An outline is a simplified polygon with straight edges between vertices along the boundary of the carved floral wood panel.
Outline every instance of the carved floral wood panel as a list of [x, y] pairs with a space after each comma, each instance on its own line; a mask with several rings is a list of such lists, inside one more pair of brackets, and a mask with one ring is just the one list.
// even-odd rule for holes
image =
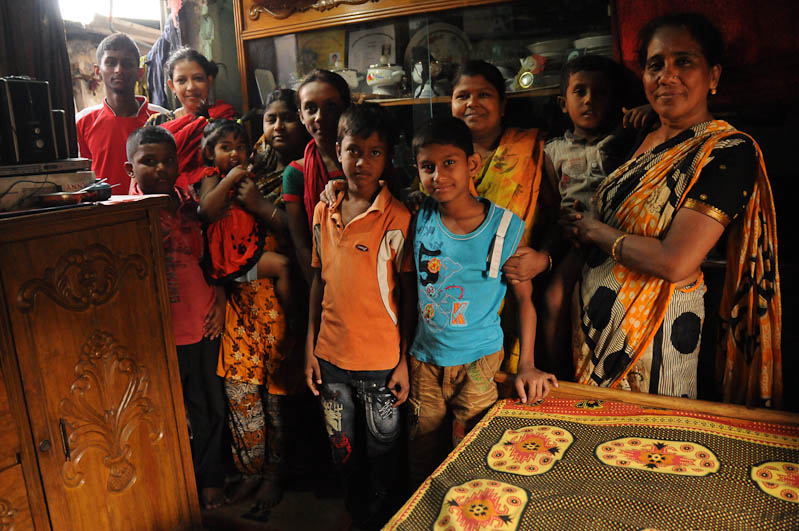
[[89, 449], [103, 454], [102, 464], [110, 471], [106, 486], [110, 492], [119, 493], [131, 486], [136, 480], [136, 469], [131, 460], [132, 450], [127, 441], [138, 425], [147, 432], [150, 442], [154, 445], [163, 435], [163, 418], [148, 394], [149, 378], [146, 366], [137, 364], [111, 334], [96, 329], [83, 345], [80, 358], [74, 369], [76, 377], [71, 386], [71, 398], [65, 398], [60, 403], [59, 414], [64, 417], [68, 435], [65, 451], [67, 459], [62, 468], [62, 474], [65, 484], [70, 487], [78, 487], [83, 484], [82, 462]]
[[320, 12], [332, 9], [340, 5], [358, 5], [370, 2], [376, 3], [380, 0], [254, 0], [249, 12], [250, 19], [256, 20], [260, 17], [261, 13], [266, 13], [277, 19], [285, 19], [297, 12], [304, 12], [313, 9]]
[[11, 530], [14, 528], [14, 521], [17, 515], [17, 511], [9, 500], [0, 498], [0, 531]]
[[133, 270], [140, 280], [147, 276], [146, 260], [139, 254], [122, 255], [114, 253], [102, 244], [94, 243], [83, 249], [74, 249], [67, 252], [58, 259], [55, 267], [47, 267], [42, 278], [30, 279], [23, 284], [17, 295], [17, 306], [24, 314], [33, 310], [36, 297], [39, 292], [43, 292], [61, 306], [69, 310], [84, 311], [93, 306], [99, 306], [107, 302], [117, 293], [121, 280], [129, 270]]

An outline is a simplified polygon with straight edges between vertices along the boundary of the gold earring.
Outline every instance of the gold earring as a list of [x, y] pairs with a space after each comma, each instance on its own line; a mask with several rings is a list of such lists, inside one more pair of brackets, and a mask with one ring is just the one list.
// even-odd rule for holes
[[712, 88], [710, 92], [711, 92], [712, 95], [715, 95], [717, 93], [717, 89], [715, 88], [716, 87]]

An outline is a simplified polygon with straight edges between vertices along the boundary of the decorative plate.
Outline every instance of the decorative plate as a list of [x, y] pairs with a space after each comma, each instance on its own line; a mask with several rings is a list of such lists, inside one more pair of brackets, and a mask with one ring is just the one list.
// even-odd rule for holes
[[418, 30], [411, 38], [404, 54], [404, 64], [407, 72], [412, 71], [413, 61], [413, 49], [419, 47], [427, 47], [432, 58], [440, 62], [463, 64], [469, 57], [471, 49], [470, 41], [465, 33], [455, 26], [444, 23], [433, 23]]

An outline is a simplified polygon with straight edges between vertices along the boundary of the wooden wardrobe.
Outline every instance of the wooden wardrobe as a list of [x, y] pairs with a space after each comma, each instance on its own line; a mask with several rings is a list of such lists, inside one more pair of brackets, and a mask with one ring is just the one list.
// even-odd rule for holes
[[102, 204], [0, 219], [0, 283], [2, 292], [0, 350], [0, 529], [111, 530], [136, 529], [190, 529], [201, 524], [172, 328], [157, 210], [168, 202], [163, 195], [114, 204]]

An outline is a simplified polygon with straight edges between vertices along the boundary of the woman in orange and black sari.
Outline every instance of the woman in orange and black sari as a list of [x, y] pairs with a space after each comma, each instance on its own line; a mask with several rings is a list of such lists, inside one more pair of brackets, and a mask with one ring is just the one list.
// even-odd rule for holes
[[780, 336], [781, 312], [778, 275], [776, 225], [773, 201], [762, 155], [756, 141], [724, 121], [714, 119], [708, 109], [708, 94], [715, 94], [720, 83], [722, 39], [714, 25], [698, 14], [670, 15], [653, 20], [640, 33], [639, 55], [646, 95], [660, 122], [646, 134], [630, 159], [604, 181], [587, 212], [565, 211], [561, 223], [586, 249], [586, 263], [578, 293], [580, 314], [575, 320], [574, 357], [577, 382], [665, 395], [697, 398], [697, 367], [704, 312], [705, 284], [700, 265], [728, 227], [726, 281], [720, 309], [723, 327], [716, 365], [724, 401], [780, 407], [782, 391]]

